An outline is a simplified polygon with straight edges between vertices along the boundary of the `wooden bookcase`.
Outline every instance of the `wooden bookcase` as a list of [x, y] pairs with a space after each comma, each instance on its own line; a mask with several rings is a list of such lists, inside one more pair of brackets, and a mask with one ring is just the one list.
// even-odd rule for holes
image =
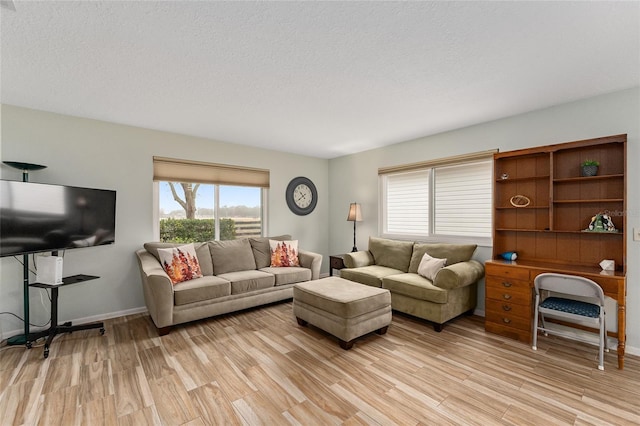
[[[526, 342], [531, 342], [532, 324], [532, 290], [534, 277], [543, 272], [552, 272], [581, 275], [597, 281], [609, 296], [616, 300], [618, 306], [617, 319], [618, 331], [612, 334], [618, 338], [618, 364], [622, 369], [625, 343], [626, 272], [626, 134], [544, 146], [494, 154], [494, 198], [493, 257], [486, 265], [486, 330]], [[598, 213], [609, 214], [618, 232], [586, 232], [591, 220]], [[581, 163], [586, 160], [596, 160], [600, 163], [597, 176], [581, 176]], [[616, 271], [603, 273], [599, 265], [603, 259], [615, 260]], [[510, 200], [517, 195], [524, 195], [530, 202], [525, 206], [514, 206]], [[517, 261], [505, 261], [500, 255], [505, 252], [517, 252]]]
[[[626, 135], [615, 136], [494, 154], [495, 183], [494, 188], [494, 228], [493, 255], [497, 260], [502, 252], [516, 251], [520, 260], [534, 260], [555, 263], [597, 267], [602, 259], [614, 259], [618, 270], [626, 272], [625, 246], [626, 216], [625, 185]], [[612, 219], [618, 232], [614, 233], [603, 233], [585, 232], [593, 216], [600, 212], [607, 212]], [[588, 159], [598, 160], [600, 164], [597, 176], [585, 177], [580, 176], [580, 163]], [[532, 201], [525, 207], [514, 207], [509, 200], [516, 195], [524, 195]]]

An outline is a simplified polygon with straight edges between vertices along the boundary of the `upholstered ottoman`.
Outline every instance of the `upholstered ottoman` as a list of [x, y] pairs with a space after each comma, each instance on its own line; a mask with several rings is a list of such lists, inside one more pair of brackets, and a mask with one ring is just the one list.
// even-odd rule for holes
[[323, 279], [295, 284], [293, 291], [293, 311], [298, 323], [303, 326], [311, 324], [337, 337], [343, 349], [351, 349], [354, 339], [374, 331], [382, 335], [386, 332], [392, 318], [391, 307], [391, 298], [389, 290], [368, 286], [350, 281], [337, 277], [328, 277]]

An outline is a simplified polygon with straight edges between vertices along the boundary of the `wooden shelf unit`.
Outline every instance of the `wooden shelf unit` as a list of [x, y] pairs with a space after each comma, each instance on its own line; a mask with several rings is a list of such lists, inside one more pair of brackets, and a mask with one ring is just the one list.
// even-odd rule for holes
[[[601, 276], [599, 264], [603, 259], [614, 259], [616, 266], [616, 272], [607, 278], [595, 279], [598, 284], [615, 287], [616, 291], [609, 294], [618, 302], [618, 364], [622, 369], [625, 343], [626, 249], [626, 134], [531, 148], [494, 154], [494, 193], [493, 260], [487, 262], [485, 330], [528, 342], [531, 340], [532, 302], [532, 289], [535, 276], [546, 271], [569, 273], [597, 278]], [[594, 215], [599, 213], [607, 213], [611, 218], [618, 232], [585, 232]], [[597, 176], [581, 177], [581, 163], [586, 160], [596, 160], [600, 163]], [[514, 195], [524, 195], [531, 201], [527, 207], [515, 207], [509, 202]], [[519, 255], [515, 262], [502, 261], [500, 254], [505, 252], [515, 252]]]
[[[502, 252], [515, 251], [521, 259], [564, 264], [576, 264], [597, 267], [602, 259], [614, 259], [619, 271], [626, 272], [625, 246], [626, 212], [626, 134], [608, 137], [532, 148], [494, 154], [495, 183], [494, 188], [494, 221], [493, 256], [497, 259]], [[585, 232], [593, 216], [601, 212], [608, 213], [619, 233], [601, 233]], [[591, 177], [580, 177], [580, 162], [592, 158], [600, 163], [598, 175]], [[515, 195], [526, 195], [531, 201], [528, 207], [513, 207], [509, 200]]]

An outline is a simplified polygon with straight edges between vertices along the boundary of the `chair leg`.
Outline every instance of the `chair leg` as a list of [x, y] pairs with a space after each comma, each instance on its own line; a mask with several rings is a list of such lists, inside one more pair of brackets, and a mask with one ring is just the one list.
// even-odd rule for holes
[[538, 323], [538, 310], [539, 296], [536, 296], [535, 310], [534, 317], [533, 326], [532, 347], [533, 350], [537, 350], [537, 345]]
[[603, 317], [604, 329], [604, 351], [608, 353], [609, 353], [609, 349], [607, 332], [606, 321], [606, 313]]
[[604, 320], [604, 316], [601, 312], [600, 319], [600, 331], [599, 354], [599, 361], [598, 370], [604, 370], [604, 349], [606, 346], [606, 328]]

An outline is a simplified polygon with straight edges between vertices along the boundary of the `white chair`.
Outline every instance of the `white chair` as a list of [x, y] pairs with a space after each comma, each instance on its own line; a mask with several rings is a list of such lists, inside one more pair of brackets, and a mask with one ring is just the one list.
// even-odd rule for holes
[[[546, 334], [551, 334], [589, 343], [590, 341], [579, 336], [560, 329], [546, 328], [545, 323], [545, 317], [578, 324], [585, 326], [599, 329], [599, 369], [604, 371], [604, 351], [608, 351], [606, 334], [605, 311], [604, 304], [605, 300], [602, 288], [592, 280], [577, 276], [552, 273], [544, 273], [537, 276], [534, 281], [535, 295], [535, 308], [532, 350], [537, 350], [537, 339], [539, 330]], [[543, 299], [544, 291], [553, 292], [551, 296]]]

